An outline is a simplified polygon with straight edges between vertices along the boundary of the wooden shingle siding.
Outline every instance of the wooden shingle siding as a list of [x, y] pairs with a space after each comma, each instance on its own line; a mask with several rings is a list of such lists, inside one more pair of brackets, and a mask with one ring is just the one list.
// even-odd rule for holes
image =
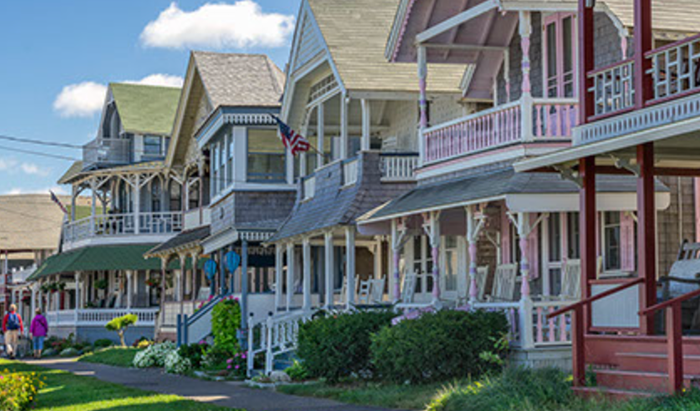
[[296, 57], [293, 67], [293, 71], [295, 71], [302, 67], [323, 51], [323, 39], [318, 36], [312, 16], [307, 14], [303, 18], [300, 28], [300, 35]]
[[671, 189], [671, 200], [669, 208], [658, 213], [658, 258], [659, 275], [666, 275], [669, 271], [671, 266], [676, 259], [680, 244], [684, 238], [692, 242], [696, 239], [695, 229], [696, 209], [694, 197], [694, 183], [693, 178], [683, 177], [657, 177]]
[[213, 235], [231, 227], [238, 228], [242, 227], [264, 229], [276, 228], [289, 214], [294, 204], [296, 193], [292, 191], [241, 191], [232, 193], [212, 207], [211, 216], [211, 230]]

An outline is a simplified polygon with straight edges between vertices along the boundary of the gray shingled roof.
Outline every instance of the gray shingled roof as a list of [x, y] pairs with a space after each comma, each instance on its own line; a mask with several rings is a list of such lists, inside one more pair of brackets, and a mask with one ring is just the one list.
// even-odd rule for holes
[[281, 105], [280, 100], [284, 87], [285, 77], [283, 72], [265, 55], [221, 53], [194, 51], [193, 53], [195, 64], [204, 84], [208, 96], [214, 108], [222, 106], [239, 107], [276, 107]]
[[398, 196], [412, 188], [415, 184], [384, 184], [380, 183], [379, 154], [375, 152], [361, 153], [361, 165], [358, 176], [358, 182], [351, 186], [343, 187], [342, 161], [330, 165], [316, 173], [316, 186], [315, 195], [311, 200], [301, 201], [301, 189], [296, 203], [290, 215], [274, 236], [267, 242], [276, 242], [294, 236], [321, 230], [340, 225], [349, 225], [354, 224], [357, 218], [372, 209]]
[[199, 242], [210, 235], [210, 227], [209, 225], [181, 232], [174, 237], [158, 245], [144, 254], [146, 257], [153, 256], [174, 250], [175, 248]]
[[[363, 216], [363, 220], [375, 220], [402, 214], [466, 203], [482, 199], [502, 197], [511, 194], [554, 194], [579, 193], [579, 187], [571, 181], [562, 179], [557, 173], [517, 173], [511, 169], [476, 176], [421, 186], [395, 199], [369, 215]], [[630, 176], [612, 175], [598, 175], [596, 181], [597, 192], [610, 193], [617, 193], [636, 192], [636, 179]], [[656, 191], [669, 191], [667, 187], [657, 181], [656, 186]]]

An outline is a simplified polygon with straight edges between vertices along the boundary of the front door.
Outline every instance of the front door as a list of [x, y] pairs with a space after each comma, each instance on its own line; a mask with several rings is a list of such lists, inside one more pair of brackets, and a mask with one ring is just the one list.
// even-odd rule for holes
[[555, 13], [546, 17], [543, 24], [544, 44], [545, 96], [549, 98], [571, 98], [576, 97], [576, 55], [574, 37], [575, 39], [575, 16], [570, 13]]

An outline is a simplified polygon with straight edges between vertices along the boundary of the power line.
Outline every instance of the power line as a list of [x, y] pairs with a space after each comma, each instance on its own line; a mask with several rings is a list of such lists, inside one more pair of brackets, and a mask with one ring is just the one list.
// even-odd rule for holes
[[0, 135], [0, 140], [5, 140], [38, 145], [59, 147], [77, 149], [82, 149], [82, 146], [73, 144], [52, 142], [43, 140], [24, 138], [2, 135]]
[[60, 155], [41, 152], [38, 151], [28, 150], [4, 146], [0, 146], [0, 150], [5, 150], [10, 151], [39, 156], [64, 160], [73, 161], [79, 161], [77, 158]]

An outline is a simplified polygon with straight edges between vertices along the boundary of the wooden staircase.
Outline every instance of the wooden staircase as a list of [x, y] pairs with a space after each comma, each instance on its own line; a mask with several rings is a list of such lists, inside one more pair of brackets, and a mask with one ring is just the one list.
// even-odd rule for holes
[[[588, 355], [587, 364], [594, 373], [597, 385], [573, 388], [579, 395], [590, 397], [602, 395], [612, 399], [627, 399], [668, 394], [671, 389], [668, 372], [669, 364], [667, 352], [667, 341], [665, 336], [616, 336], [586, 335], [586, 347]], [[684, 337], [683, 342], [683, 384], [685, 388], [700, 387], [700, 337]]]

